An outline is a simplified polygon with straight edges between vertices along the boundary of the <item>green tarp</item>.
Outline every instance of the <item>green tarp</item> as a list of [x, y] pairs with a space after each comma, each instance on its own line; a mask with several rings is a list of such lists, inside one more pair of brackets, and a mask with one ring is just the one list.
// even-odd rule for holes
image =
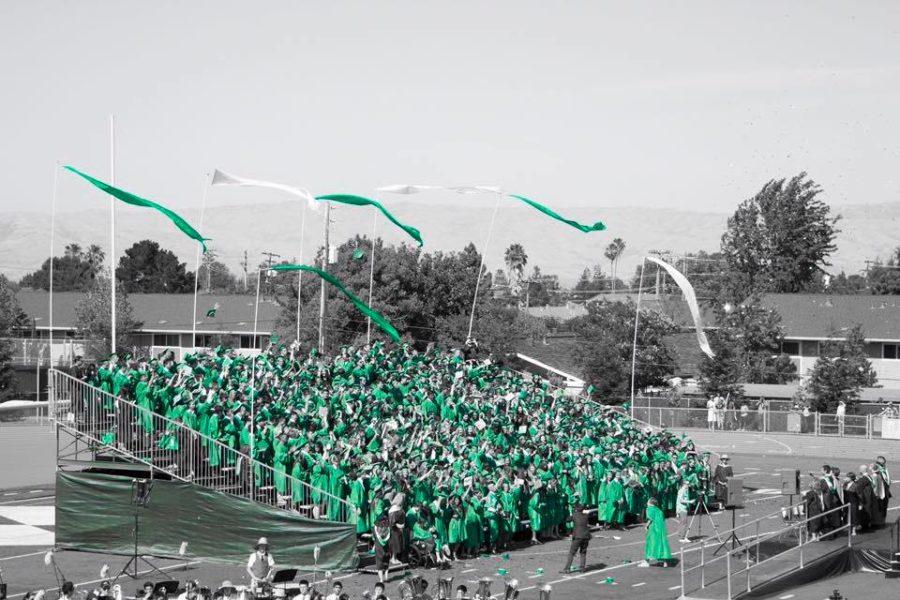
[[319, 569], [339, 570], [356, 568], [356, 525], [308, 519], [292, 513], [186, 483], [154, 479], [148, 507], [136, 509], [132, 502], [132, 478], [104, 474], [58, 471], [56, 482], [56, 545], [62, 549], [129, 555], [134, 552], [134, 516], [137, 509], [139, 520], [138, 553], [151, 556], [177, 558], [181, 542], [188, 541], [187, 556], [193, 559], [244, 565], [258, 537], [267, 537], [278, 567], [314, 568], [314, 546], [320, 546]]

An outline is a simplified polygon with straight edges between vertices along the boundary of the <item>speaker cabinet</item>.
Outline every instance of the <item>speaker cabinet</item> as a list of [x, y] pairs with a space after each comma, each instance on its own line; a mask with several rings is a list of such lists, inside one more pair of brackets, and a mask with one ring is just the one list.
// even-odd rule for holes
[[782, 471], [781, 476], [782, 477], [781, 484], [781, 495], [796, 495], [800, 494], [800, 470], [797, 469], [793, 471]]
[[744, 497], [743, 496], [743, 479], [736, 479], [732, 478], [727, 481], [726, 507], [736, 507], [743, 506]]

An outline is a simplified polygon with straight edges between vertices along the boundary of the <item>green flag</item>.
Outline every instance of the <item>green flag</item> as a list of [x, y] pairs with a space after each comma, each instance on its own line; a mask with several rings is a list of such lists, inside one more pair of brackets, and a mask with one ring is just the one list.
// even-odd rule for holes
[[567, 224], [583, 232], [588, 233], [592, 231], [602, 231], [607, 228], [603, 223], [599, 221], [590, 226], [584, 225], [573, 220], [567, 219], [558, 214], [548, 207], [522, 196], [511, 194], [509, 195], [529, 205], [548, 216], [554, 219]]
[[191, 225], [175, 212], [155, 202], [142, 198], [96, 179], [70, 166], [65, 166], [66, 169], [83, 178], [99, 189], [116, 198], [131, 205], [154, 209], [169, 218], [180, 230], [193, 239], [198, 241], [206, 253], [206, 247], [205, 242], [211, 238], [205, 238], [191, 226]]
[[314, 273], [340, 290], [357, 308], [361, 312], [367, 316], [390, 336], [394, 341], [399, 343], [401, 340], [400, 335], [397, 331], [385, 317], [370, 307], [354, 294], [343, 286], [342, 282], [332, 275], [318, 268], [306, 265], [284, 264], [272, 266], [272, 271], [306, 271]]
[[403, 224], [398, 220], [378, 202], [374, 200], [360, 196], [344, 194], [333, 194], [329, 195], [316, 196], [316, 199], [322, 201], [329, 201], [358, 206], [363, 206], [370, 205], [376, 207], [390, 221], [405, 231], [414, 239], [417, 241], [419, 246], [423, 246], [423, 241], [419, 231], [414, 227]]
[[210, 309], [206, 312], [206, 317], [212, 318], [216, 317], [217, 310], [214, 308]]

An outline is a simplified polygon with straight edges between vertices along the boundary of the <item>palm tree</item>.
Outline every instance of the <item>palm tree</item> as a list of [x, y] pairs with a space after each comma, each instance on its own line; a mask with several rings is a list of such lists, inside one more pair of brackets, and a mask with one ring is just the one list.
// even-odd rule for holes
[[88, 249], [85, 255], [85, 258], [90, 267], [92, 275], [97, 276], [95, 275], [101, 271], [105, 257], [105, 253], [99, 245], [95, 244], [91, 244]]
[[517, 296], [520, 292], [519, 288], [523, 277], [525, 267], [528, 259], [524, 249], [521, 244], [513, 243], [506, 249], [504, 257], [509, 277], [511, 293], [514, 289]]
[[616, 274], [617, 270], [617, 264], [626, 246], [624, 240], [621, 238], [615, 238], [607, 247], [603, 255], [611, 262], [612, 284], [612, 291], [615, 291]]

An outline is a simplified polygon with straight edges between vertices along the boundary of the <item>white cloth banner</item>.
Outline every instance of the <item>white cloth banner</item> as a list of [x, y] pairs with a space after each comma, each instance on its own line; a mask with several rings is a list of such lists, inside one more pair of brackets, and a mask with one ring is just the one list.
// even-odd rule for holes
[[699, 307], [694, 290], [687, 278], [675, 268], [671, 265], [654, 257], [646, 257], [646, 260], [653, 262], [664, 268], [681, 289], [693, 318], [695, 326], [697, 338], [700, 348], [705, 354], [711, 358], [715, 357], [703, 328]]
[[408, 184], [397, 184], [380, 187], [377, 191], [386, 193], [407, 194], [414, 194], [429, 191], [440, 190], [451, 191], [462, 194], [468, 194], [487, 193], [500, 194], [504, 193], [502, 189], [496, 186], [485, 186], [481, 185], [471, 186], [441, 186]]
[[211, 185], [228, 185], [262, 187], [279, 190], [303, 199], [307, 201], [309, 207], [313, 210], [318, 210], [318, 204], [313, 195], [305, 189], [277, 183], [240, 177], [235, 176], [216, 169], [213, 176]]

